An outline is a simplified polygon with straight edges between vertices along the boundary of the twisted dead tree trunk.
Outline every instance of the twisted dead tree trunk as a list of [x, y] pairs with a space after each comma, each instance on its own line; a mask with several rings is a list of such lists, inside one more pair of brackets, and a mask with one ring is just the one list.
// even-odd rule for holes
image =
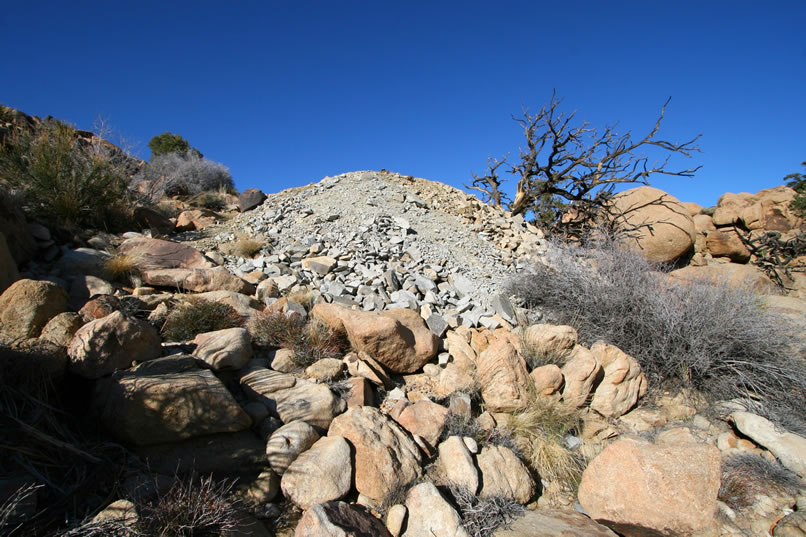
[[[600, 132], [585, 122], [575, 127], [572, 123], [576, 112], [567, 115], [557, 110], [562, 101], [553, 94], [550, 104], [533, 115], [524, 110], [522, 118], [513, 117], [522, 127], [526, 140], [526, 147], [521, 149], [519, 162], [511, 166], [508, 173], [517, 179], [515, 197], [512, 201], [501, 188], [505, 180], [498, 171], [507, 161], [507, 157], [500, 160], [491, 158], [484, 176], [473, 175], [473, 182], [467, 188], [481, 192], [483, 201], [508, 210], [514, 215], [534, 212], [535, 219], [553, 231], [577, 236], [611, 210], [609, 203], [618, 184], [639, 184], [648, 185], [650, 176], [656, 174], [692, 177], [701, 166], [677, 171], [666, 170], [670, 154], [677, 153], [690, 158], [692, 152], [699, 151], [695, 143], [700, 135], [682, 144], [656, 138], [669, 100], [663, 105], [660, 115], [649, 133], [636, 142], [630, 132], [619, 135], [612, 126], [607, 126]], [[648, 157], [641, 155], [639, 150], [655, 147], [668, 153], [663, 161], [649, 164]]]

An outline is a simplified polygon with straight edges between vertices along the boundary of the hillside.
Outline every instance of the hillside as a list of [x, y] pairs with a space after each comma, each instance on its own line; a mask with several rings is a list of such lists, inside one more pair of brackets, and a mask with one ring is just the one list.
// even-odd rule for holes
[[754, 239], [796, 241], [804, 223], [789, 209], [795, 192], [785, 186], [753, 194], [725, 194], [715, 208], [702, 208], [646, 186], [618, 195], [630, 237], [589, 247], [552, 242], [535, 226], [442, 183], [383, 171], [357, 171], [325, 178], [310, 185], [267, 195], [254, 191], [176, 196], [132, 210], [131, 229], [121, 234], [84, 229], [65, 234], [39, 215], [28, 218], [5, 196], [0, 241], [0, 370], [3, 442], [0, 448], [0, 528], [8, 535], [253, 535], [494, 536], [571, 535], [677, 536], [801, 535], [806, 529], [805, 343], [806, 295], [802, 257], [763, 271], [764, 251]]

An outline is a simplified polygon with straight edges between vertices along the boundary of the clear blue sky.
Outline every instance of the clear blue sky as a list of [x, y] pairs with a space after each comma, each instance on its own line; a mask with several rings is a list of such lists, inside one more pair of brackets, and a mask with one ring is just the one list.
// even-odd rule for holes
[[806, 1], [679, 1], [675, 2], [531, 1], [290, 1], [26, 1], [13, 0], [0, 9], [0, 102], [35, 115], [50, 115], [88, 129], [101, 114], [148, 159], [148, 139], [167, 130], [182, 135], [209, 158], [229, 166], [239, 189], [257, 187], [271, 193], [347, 171], [383, 168], [460, 186], [485, 167], [487, 157], [516, 153], [523, 136], [511, 118], [525, 106], [535, 111], [548, 101], [554, 88], [565, 99], [563, 107], [598, 127], [613, 122], [639, 136], [650, 129], [665, 99], [673, 97], [660, 135], [678, 142], [701, 133], [701, 155], [671, 162], [673, 166], [703, 165], [695, 179], [662, 179], [652, 183], [684, 200], [711, 206], [724, 191], [755, 191], [780, 184], [782, 176], [799, 170], [806, 157]]

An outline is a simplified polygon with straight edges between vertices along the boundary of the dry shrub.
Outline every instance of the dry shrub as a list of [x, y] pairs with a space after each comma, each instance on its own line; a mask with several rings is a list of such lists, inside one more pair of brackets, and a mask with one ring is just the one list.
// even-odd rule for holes
[[450, 487], [450, 492], [458, 508], [462, 521], [462, 525], [469, 534], [475, 537], [490, 537], [500, 528], [505, 528], [524, 512], [524, 507], [506, 496], [495, 496], [482, 498], [462, 487]]
[[176, 306], [174, 310], [169, 313], [161, 330], [163, 337], [168, 341], [185, 341], [193, 339], [197, 334], [241, 326], [243, 322], [241, 316], [228, 304], [213, 302], [190, 298]]
[[555, 365], [562, 367], [567, 360], [567, 352], [565, 354], [542, 349], [532, 343], [525, 338], [521, 337], [521, 353], [530, 371], [545, 365]]
[[441, 439], [444, 440], [452, 436], [467, 437], [474, 439], [480, 447], [495, 445], [505, 447], [519, 453], [510, 429], [498, 427], [488, 430], [482, 427], [475, 418], [455, 414], [451, 412], [447, 416]]
[[736, 511], [750, 507], [755, 503], [757, 495], [783, 494], [790, 495], [795, 495], [806, 486], [796, 475], [779, 464], [754, 453], [747, 453], [732, 456], [723, 461], [721, 485], [719, 491], [718, 498]]
[[297, 315], [289, 315], [273, 312], [262, 312], [252, 316], [247, 326], [254, 344], [261, 347], [280, 347], [294, 350], [294, 361], [299, 367], [304, 368], [324, 358], [341, 358], [350, 346], [344, 334], [331, 329], [326, 325], [317, 321], [307, 322]]
[[250, 258], [260, 252], [264, 245], [264, 242], [255, 238], [241, 238], [231, 243], [227, 244], [226, 251], [233, 255], [244, 258]]
[[692, 386], [715, 400], [748, 397], [764, 400], [780, 400], [788, 413], [798, 415], [806, 405], [806, 371], [796, 357], [803, 344], [796, 339], [800, 329], [789, 320], [764, 308], [759, 297], [748, 288], [739, 288], [708, 281], [680, 283], [657, 271], [664, 268], [650, 265], [641, 254], [619, 249], [607, 239], [587, 246], [550, 245], [545, 264], [538, 264], [509, 283], [509, 292], [520, 297], [528, 307], [537, 308], [552, 322], [571, 325], [579, 332], [581, 343], [589, 345], [600, 339], [617, 346], [637, 359], [652, 382], [661, 384], [669, 382]]
[[105, 260], [103, 269], [106, 276], [112, 281], [134, 286], [139, 280], [140, 275], [139, 260], [138, 256], [119, 253]]
[[540, 397], [532, 397], [528, 406], [520, 412], [514, 414], [509, 423], [516, 446], [528, 465], [543, 479], [549, 482], [558, 482], [573, 490], [578, 484], [587, 463], [581, 452], [567, 450], [565, 439], [567, 435], [577, 433], [581, 428], [581, 419], [578, 409]]
[[215, 481], [212, 476], [191, 475], [186, 478], [175, 477], [173, 484], [167, 492], [161, 493], [137, 506], [138, 518], [137, 529], [145, 535], [159, 537], [215, 537], [236, 530], [239, 518], [234, 502], [230, 499], [233, 481]]

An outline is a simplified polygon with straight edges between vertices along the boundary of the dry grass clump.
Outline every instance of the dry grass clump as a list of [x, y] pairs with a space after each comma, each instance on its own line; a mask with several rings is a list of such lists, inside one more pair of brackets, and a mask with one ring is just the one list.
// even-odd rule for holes
[[521, 353], [530, 371], [545, 365], [556, 365], [561, 367], [567, 362], [567, 354], [549, 351], [538, 347], [521, 336]]
[[551, 482], [558, 482], [572, 489], [578, 484], [587, 462], [581, 453], [567, 449], [565, 439], [567, 435], [577, 433], [581, 428], [581, 418], [578, 409], [540, 397], [533, 397], [528, 406], [523, 410], [513, 415], [509, 423], [514, 438], [514, 442], [525, 461], [537, 472], [541, 479]]
[[751, 506], [755, 503], [757, 495], [785, 494], [790, 495], [795, 495], [806, 486], [796, 475], [779, 464], [754, 453], [733, 455], [724, 461], [722, 467], [722, 478], [718, 498], [734, 510], [741, 510]]
[[204, 192], [195, 198], [191, 203], [196, 206], [215, 211], [220, 211], [226, 208], [227, 203], [222, 194], [210, 192]]
[[176, 478], [168, 491], [164, 493], [159, 493], [153, 498], [137, 506], [138, 517], [137, 530], [145, 535], [159, 537], [215, 537], [235, 531], [238, 526], [238, 514], [230, 493], [234, 483], [230, 481], [215, 481], [212, 476], [200, 476], [192, 475], [184, 479]]
[[455, 502], [462, 520], [462, 525], [469, 534], [475, 537], [490, 537], [500, 528], [505, 528], [513, 521], [524, 512], [524, 507], [513, 500], [504, 496], [496, 496], [481, 498], [462, 487], [450, 487], [450, 492]]
[[262, 250], [264, 242], [255, 238], [241, 238], [227, 245], [227, 251], [233, 255], [244, 258], [251, 258]]
[[179, 304], [167, 317], [161, 331], [163, 338], [169, 341], [187, 341], [202, 333], [242, 326], [243, 320], [234, 308], [226, 304], [190, 298]]
[[137, 256], [122, 253], [118, 253], [105, 260], [103, 270], [107, 278], [114, 282], [117, 282], [129, 285], [135, 285], [139, 283], [140, 275], [140, 269], [139, 264], [140, 260]]
[[617, 346], [638, 360], [651, 382], [660, 384], [670, 382], [692, 386], [715, 400], [749, 397], [764, 400], [781, 400], [791, 413], [798, 414], [806, 405], [806, 371], [796, 358], [803, 344], [796, 339], [800, 329], [787, 319], [763, 308], [759, 297], [749, 289], [706, 281], [680, 283], [656, 271], [664, 268], [650, 265], [641, 254], [618, 249], [612, 241], [603, 240], [586, 246], [551, 244], [545, 263], [537, 265], [511, 282], [508, 291], [520, 297], [528, 307], [539, 308], [551, 322], [571, 325], [578, 331], [581, 343], [589, 345], [600, 339]]
[[299, 367], [304, 368], [324, 358], [341, 358], [349, 348], [349, 344], [344, 334], [333, 330], [318, 321], [307, 322], [297, 315], [289, 315], [273, 312], [262, 312], [252, 316], [247, 326], [254, 344], [261, 347], [287, 348], [294, 351], [294, 361]]

